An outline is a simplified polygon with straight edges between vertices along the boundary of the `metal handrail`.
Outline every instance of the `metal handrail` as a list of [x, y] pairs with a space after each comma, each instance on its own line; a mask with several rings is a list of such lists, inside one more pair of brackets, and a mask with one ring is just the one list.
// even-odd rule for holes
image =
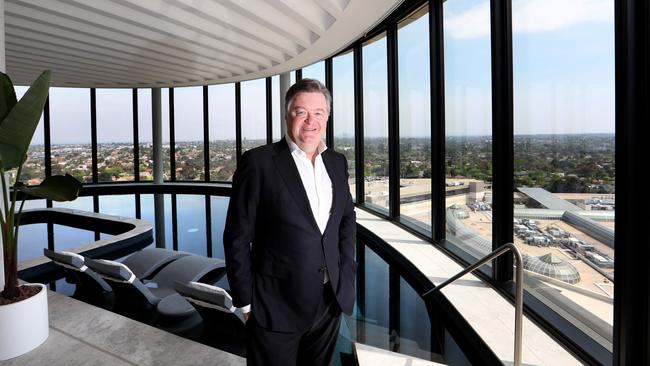
[[512, 243], [507, 243], [482, 258], [477, 262], [440, 284], [422, 294], [422, 298], [433, 293], [438, 292], [443, 288], [452, 283], [466, 274], [472, 272], [489, 261], [500, 256], [506, 252], [511, 251], [515, 259], [516, 271], [515, 309], [514, 366], [521, 366], [522, 350], [522, 332], [523, 310], [523, 263], [521, 254], [517, 247]]

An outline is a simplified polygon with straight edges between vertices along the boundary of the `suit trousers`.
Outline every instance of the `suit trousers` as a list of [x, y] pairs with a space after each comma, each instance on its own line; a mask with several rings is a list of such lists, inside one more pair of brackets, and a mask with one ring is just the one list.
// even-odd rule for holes
[[247, 352], [247, 365], [260, 366], [278, 366], [303, 365], [325, 366], [330, 364], [337, 342], [341, 318], [341, 310], [337, 302], [330, 281], [323, 285], [323, 292], [314, 321], [309, 329], [303, 332], [275, 332], [264, 328], [258, 325], [255, 320], [255, 309], [252, 309], [251, 316], [246, 323], [247, 340], [246, 344]]

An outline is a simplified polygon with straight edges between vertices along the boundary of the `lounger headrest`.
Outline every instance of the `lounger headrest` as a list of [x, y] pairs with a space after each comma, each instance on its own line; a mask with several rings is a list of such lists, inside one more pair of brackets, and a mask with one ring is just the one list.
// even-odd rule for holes
[[44, 255], [50, 259], [54, 261], [74, 268], [75, 269], [80, 270], [84, 267], [85, 259], [84, 257], [76, 253], [65, 251], [57, 252], [44, 248]]
[[130, 269], [125, 265], [119, 262], [109, 260], [101, 259], [87, 259], [86, 264], [101, 275], [110, 279], [131, 283], [135, 281], [136, 277]]
[[174, 286], [177, 292], [186, 297], [204, 302], [221, 308], [230, 312], [234, 312], [236, 308], [233, 305], [231, 296], [223, 288], [199, 282], [191, 282], [184, 284], [177, 281]]

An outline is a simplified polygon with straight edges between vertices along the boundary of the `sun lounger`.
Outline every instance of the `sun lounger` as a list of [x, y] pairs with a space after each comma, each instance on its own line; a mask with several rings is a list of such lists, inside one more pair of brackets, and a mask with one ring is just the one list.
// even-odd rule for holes
[[189, 283], [175, 282], [174, 289], [182, 296], [198, 309], [200, 313], [205, 314], [207, 309], [219, 311], [227, 314], [231, 314], [239, 319], [243, 323], [243, 317], [233, 304], [231, 295], [224, 289], [216, 286], [198, 282], [187, 282]]
[[86, 264], [106, 280], [116, 292], [116, 301], [124, 300], [143, 303], [147, 307], [156, 307], [159, 314], [169, 318], [185, 317], [195, 313], [195, 309], [174, 290], [174, 282], [178, 281], [183, 282], [199, 281], [209, 279], [214, 281], [225, 274], [225, 261], [221, 259], [211, 258], [193, 255], [187, 255], [175, 260], [160, 270], [148, 281], [141, 278], [128, 266], [124, 263], [100, 259], [87, 259]]
[[76, 253], [65, 251], [57, 252], [44, 248], [44, 255], [55, 263], [71, 271], [68, 272], [75, 276], [75, 282], [81, 287], [89, 292], [112, 292], [112, 289], [109, 284], [105, 281], [94, 271], [85, 265], [85, 257]]

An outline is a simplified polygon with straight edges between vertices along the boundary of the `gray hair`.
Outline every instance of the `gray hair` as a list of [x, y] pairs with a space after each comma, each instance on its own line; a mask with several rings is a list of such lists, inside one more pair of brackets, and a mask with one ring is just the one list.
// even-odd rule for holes
[[300, 93], [309, 93], [318, 92], [323, 94], [326, 100], [327, 106], [327, 112], [330, 113], [332, 100], [331, 94], [329, 90], [319, 81], [315, 79], [304, 78], [300, 80], [291, 86], [287, 91], [285, 97], [285, 109], [289, 114], [289, 108], [295, 96]]

